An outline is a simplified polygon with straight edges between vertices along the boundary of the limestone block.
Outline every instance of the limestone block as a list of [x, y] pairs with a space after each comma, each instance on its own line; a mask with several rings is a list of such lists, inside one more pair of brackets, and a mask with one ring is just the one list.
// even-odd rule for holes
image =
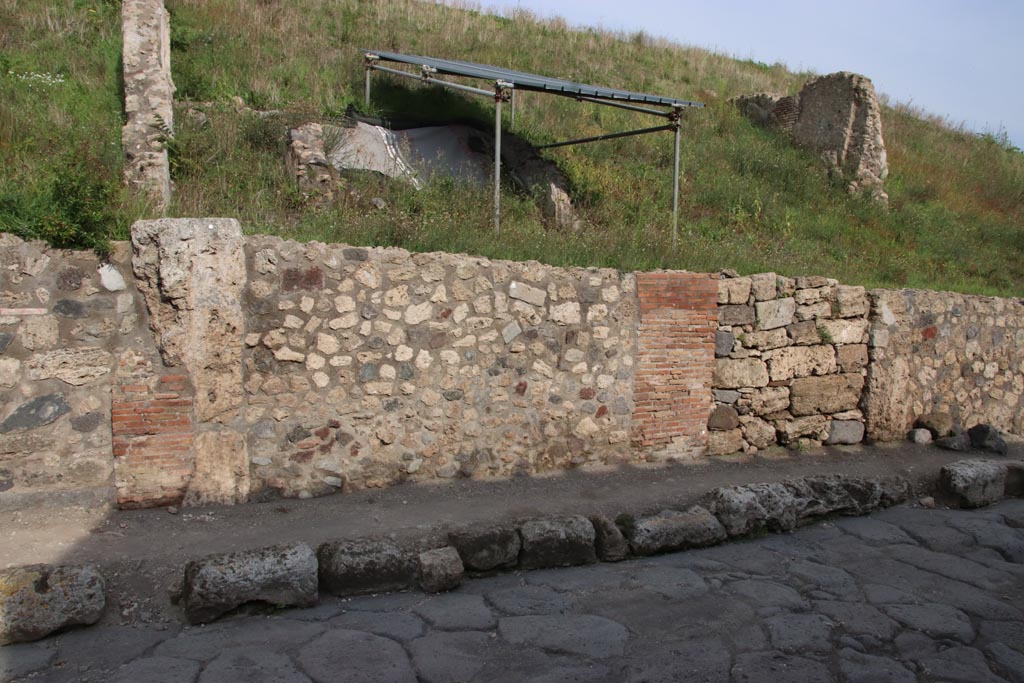
[[534, 306], [540, 307], [544, 305], [546, 300], [547, 294], [545, 290], [534, 287], [518, 281], [511, 281], [509, 285], [508, 295], [511, 298], [523, 301]]
[[14, 358], [0, 358], [0, 387], [9, 388], [14, 386], [21, 380], [21, 362]]
[[619, 527], [608, 517], [601, 515], [596, 515], [589, 518], [595, 530], [595, 550], [598, 559], [603, 562], [611, 562], [620, 561], [626, 558], [629, 552], [629, 545]]
[[906, 434], [912, 423], [912, 403], [910, 399], [909, 366], [906, 359], [901, 357], [873, 360], [869, 369], [867, 385], [865, 389], [863, 407], [867, 425], [868, 435], [873, 439], [881, 441], [891, 441], [900, 439]]
[[17, 567], [0, 570], [0, 645], [37, 640], [51, 633], [74, 626], [94, 624], [99, 619], [105, 606], [105, 582], [98, 569], [91, 566], [55, 566], [42, 564]]
[[821, 337], [816, 324], [812, 319], [806, 321], [794, 323], [786, 328], [788, 336], [794, 345], [817, 345], [821, 343]]
[[837, 363], [841, 372], [858, 372], [868, 366], [868, 349], [866, 344], [850, 344], [837, 347], [836, 351], [837, 357]]
[[327, 542], [319, 547], [317, 554], [320, 588], [332, 594], [341, 596], [401, 590], [412, 586], [415, 582], [418, 567], [416, 562], [391, 541], [364, 539]]
[[795, 346], [778, 349], [766, 352], [763, 356], [767, 363], [770, 379], [774, 381], [779, 381], [802, 377], [835, 373], [837, 369], [834, 348], [828, 344], [817, 346]]
[[796, 311], [796, 300], [790, 297], [767, 301], [757, 302], [755, 306], [756, 312], [757, 328], [761, 330], [769, 330], [787, 326], [793, 322], [793, 317]]
[[970, 508], [983, 506], [999, 501], [1004, 495], [1007, 473], [1006, 465], [1000, 462], [984, 460], [961, 460], [943, 466], [940, 472], [940, 485], [944, 493], [955, 498], [961, 506]]
[[733, 326], [752, 325], [755, 321], [755, 310], [753, 306], [739, 305], [719, 305], [717, 313], [719, 326]]
[[696, 548], [714, 545], [726, 540], [727, 534], [725, 527], [706, 508], [699, 506], [692, 506], [684, 512], [665, 510], [655, 515], [639, 518], [630, 529], [628, 535], [630, 547], [634, 554], [643, 556], [691, 548]]
[[184, 497], [184, 505], [234, 504], [246, 502], [250, 491], [250, 463], [245, 435], [234, 431], [223, 430], [202, 432], [196, 435], [194, 442], [195, 471]]
[[868, 321], [864, 319], [843, 319], [839, 320], [822, 320], [817, 322], [821, 335], [827, 343], [843, 345], [850, 344], [866, 344], [868, 337]]
[[426, 592], [434, 593], [448, 591], [458, 587], [462, 583], [464, 576], [464, 566], [458, 553], [451, 545], [419, 553], [418, 557], [419, 571], [419, 585]]
[[751, 292], [752, 282], [751, 278], [747, 277], [740, 277], [736, 278], [723, 278], [718, 281], [718, 303], [723, 304], [747, 304]]
[[778, 327], [774, 329], [748, 333], [742, 337], [744, 347], [762, 350], [769, 350], [790, 345], [790, 340], [785, 328]]
[[925, 429], [930, 432], [932, 438], [940, 438], [948, 436], [953, 433], [953, 418], [951, 414], [944, 412], [938, 412], [934, 411], [922, 415], [917, 418], [914, 423], [916, 427]]
[[524, 569], [533, 569], [564, 566], [570, 566], [593, 563], [597, 561], [595, 549], [595, 530], [588, 518], [580, 516], [572, 516], [561, 518], [550, 518], [526, 521], [520, 526], [519, 531], [522, 541], [522, 547], [519, 566]]
[[19, 336], [22, 346], [26, 349], [32, 351], [39, 351], [53, 348], [58, 343], [59, 329], [59, 324], [56, 317], [47, 315], [48, 316], [30, 316], [23, 321], [19, 329]]
[[831, 414], [857, 408], [864, 384], [864, 377], [858, 373], [843, 374], [798, 378], [793, 380], [790, 389], [791, 412], [796, 416], [816, 414]]
[[564, 325], [579, 324], [581, 321], [580, 304], [574, 301], [570, 301], [559, 304], [552, 304], [550, 308], [550, 317], [555, 322]]
[[769, 381], [769, 374], [764, 362], [756, 358], [739, 359], [719, 358], [716, 362], [714, 374], [714, 387], [721, 389], [754, 388], [766, 386]]
[[863, 422], [855, 420], [841, 420], [833, 419], [830, 426], [829, 435], [825, 443], [831, 445], [847, 445], [860, 443], [863, 440], [865, 428]]
[[125, 290], [127, 286], [123, 276], [117, 268], [117, 267], [109, 263], [104, 263], [99, 266], [97, 270], [100, 278], [101, 285], [108, 291], [120, 291]]
[[776, 429], [781, 443], [786, 444], [792, 443], [803, 436], [816, 439], [827, 439], [827, 432], [828, 422], [827, 418], [821, 415], [812, 415], [791, 420], [780, 420], [776, 422]]
[[740, 420], [741, 429], [746, 442], [755, 448], [762, 449], [774, 446], [777, 442], [777, 437], [775, 428], [770, 424], [764, 420], [753, 416], [743, 416]]
[[708, 429], [716, 431], [727, 431], [732, 430], [739, 426], [739, 417], [737, 411], [733, 407], [726, 405], [719, 405], [713, 410], [708, 422]]
[[756, 391], [750, 395], [750, 406], [753, 413], [760, 416], [769, 415], [789, 409], [790, 399], [790, 389], [787, 387], [766, 387]]
[[778, 295], [778, 286], [777, 288], [778, 276], [774, 273], [763, 273], [751, 275], [751, 293], [753, 294], [755, 301], [766, 301], [775, 299]]
[[458, 552], [466, 568], [473, 571], [487, 571], [512, 567], [516, 565], [521, 547], [520, 535], [514, 527], [500, 525], [486, 528], [462, 530], [451, 532], [448, 537], [449, 542]]
[[111, 372], [113, 360], [112, 355], [100, 349], [60, 349], [32, 356], [26, 363], [29, 378], [33, 380], [57, 379], [74, 386], [80, 386], [96, 380]]
[[868, 301], [865, 287], [855, 286], [837, 285], [832, 291], [833, 313], [835, 317], [844, 318], [866, 316], [868, 312]]
[[240, 225], [235, 219], [168, 219], [137, 221], [132, 227], [133, 267], [150, 314], [150, 324], [166, 364], [186, 367], [195, 387], [195, 409], [197, 419], [202, 422], [226, 418], [240, 407], [244, 394], [242, 376], [245, 323], [241, 305], [246, 278], [244, 243]]
[[708, 433], [707, 451], [707, 455], [712, 456], [727, 455], [743, 450], [745, 446], [742, 430], [738, 429], [734, 429], [729, 431], [712, 431]]
[[217, 555], [191, 561], [186, 566], [182, 597], [186, 618], [192, 624], [208, 622], [246, 603], [256, 601], [278, 606], [308, 607], [316, 604], [318, 596], [318, 563], [313, 549], [304, 543], [298, 543]]

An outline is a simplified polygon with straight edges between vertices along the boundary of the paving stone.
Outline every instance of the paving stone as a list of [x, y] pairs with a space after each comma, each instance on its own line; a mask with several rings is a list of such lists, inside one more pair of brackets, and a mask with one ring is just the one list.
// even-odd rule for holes
[[846, 632], [859, 635], [869, 635], [883, 641], [891, 640], [896, 634], [899, 627], [896, 622], [875, 607], [857, 602], [827, 601], [815, 601], [813, 607], [814, 611], [826, 615]]
[[508, 642], [514, 644], [535, 646], [550, 652], [565, 653], [594, 658], [616, 657], [622, 655], [629, 633], [623, 626], [609, 619], [590, 615], [549, 615], [545, 616], [530, 616], [508, 617], [501, 619], [498, 626], [499, 635]]
[[1024, 530], [1010, 528], [1004, 523], [986, 519], [976, 518], [960, 517], [951, 519], [950, 523], [960, 531], [970, 535], [978, 545], [995, 550], [1010, 562], [1024, 564]]
[[959, 610], [949, 606], [935, 603], [928, 605], [899, 605], [887, 606], [882, 609], [892, 618], [907, 627], [921, 632], [933, 638], [953, 638], [969, 644], [975, 637], [974, 629], [968, 617]]
[[520, 586], [518, 587], [501, 589], [486, 594], [486, 600], [499, 611], [512, 616], [518, 616], [538, 614], [554, 614], [568, 612], [575, 602], [571, 597], [545, 586]]
[[133, 661], [116, 670], [107, 680], [111, 683], [138, 683], [142, 681], [149, 683], [177, 683], [194, 680], [200, 669], [200, 663], [186, 659], [173, 658], [162, 656], [155, 656]]
[[1024, 683], [1024, 654], [1012, 648], [1007, 643], [999, 642], [990, 645], [985, 648], [990, 657], [996, 671], [1014, 683]]
[[248, 648], [237, 648], [224, 651], [205, 667], [197, 683], [222, 683], [228, 681], [244, 681], [248, 683], [310, 683], [311, 679], [299, 670], [294, 663], [287, 655]]
[[344, 598], [341, 602], [345, 611], [369, 611], [373, 612], [406, 611], [410, 610], [415, 606], [422, 603], [428, 597], [417, 591], [397, 592], [379, 595], [369, 595]]
[[983, 566], [965, 558], [945, 553], [940, 553], [914, 545], [896, 545], [886, 550], [889, 556], [923, 570], [928, 571], [987, 590], [997, 590], [1005, 586], [1012, 580], [1012, 576]]
[[494, 615], [486, 604], [482, 596], [456, 593], [449, 593], [444, 595], [432, 596], [414, 608], [415, 612], [436, 628], [443, 630], [457, 631], [484, 630], [493, 628], [496, 622]]
[[887, 657], [875, 656], [862, 653], [846, 648], [840, 652], [839, 667], [846, 683], [916, 683], [918, 677], [903, 665]]
[[164, 641], [153, 651], [156, 655], [205, 661], [213, 660], [222, 650], [234, 648], [253, 648], [274, 651], [283, 651], [309, 641], [325, 631], [326, 627], [323, 623], [309, 622], [280, 618], [247, 617], [236, 619], [231, 619], [200, 627], [195, 627], [184, 630], [174, 638]]
[[335, 683], [340, 680], [349, 683], [416, 683], [417, 677], [408, 656], [398, 643], [382, 637], [362, 632], [343, 629], [332, 629], [301, 648], [298, 652], [297, 659], [303, 670], [317, 683]]
[[363, 631], [401, 642], [407, 642], [422, 636], [425, 631], [425, 623], [419, 616], [405, 612], [379, 612], [353, 611], [340, 614], [330, 620], [330, 625], [350, 630]]
[[703, 639], [690, 641], [658, 643], [654, 646], [630, 652], [617, 679], [629, 683], [672, 683], [678, 681], [728, 681], [731, 665], [731, 653], [720, 639]]
[[979, 642], [989, 643], [1000, 642], [1005, 643], [1024, 655], [1024, 622], [1018, 621], [997, 621], [984, 619], [979, 622]]
[[816, 587], [834, 595], [851, 597], [859, 595], [860, 590], [856, 582], [849, 573], [840, 568], [803, 560], [796, 560], [790, 564], [790, 575], [802, 580], [806, 586]]
[[834, 523], [836, 527], [864, 541], [879, 544], [887, 545], [895, 543], [913, 543], [913, 539], [897, 526], [872, 517], [852, 517], [838, 520]]
[[495, 641], [489, 634], [481, 632], [436, 632], [412, 641], [408, 646], [412, 660], [421, 679], [426, 683], [440, 683], [465, 682], [478, 680], [477, 676], [493, 657], [497, 648]]
[[50, 642], [41, 642], [9, 645], [0, 649], [0, 680], [7, 681], [16, 679], [49, 666], [57, 656], [57, 651]]
[[778, 683], [783, 680], [787, 683], [826, 683], [835, 680], [825, 665], [820, 662], [807, 658], [771, 652], [740, 654], [730, 672], [734, 683]]
[[770, 642], [774, 648], [783, 652], [799, 653], [816, 652], [821, 653], [828, 652], [832, 646], [830, 641], [834, 623], [826, 617], [818, 614], [784, 614], [768, 618], [764, 622], [769, 634]]
[[992, 673], [983, 654], [978, 649], [967, 647], [956, 647], [948, 649], [936, 654], [920, 658], [917, 662], [926, 680], [939, 680], [952, 683], [1003, 683], [1004, 679]]
[[809, 609], [810, 603], [791, 587], [777, 583], [758, 580], [742, 580], [730, 584], [729, 588], [733, 593], [743, 596], [758, 606], [767, 607], [778, 607], [790, 609]]
[[159, 644], [177, 635], [180, 630], [180, 626], [173, 624], [161, 630], [144, 627], [130, 627], [97, 625], [90, 628], [71, 631], [59, 634], [52, 640], [60, 660], [71, 663], [76, 667], [93, 669], [117, 667], [141, 656]]
[[690, 570], [672, 567], [655, 567], [638, 568], [632, 572], [629, 581], [623, 585], [647, 589], [674, 600], [683, 600], [706, 594], [709, 590], [706, 581], [698, 574]]

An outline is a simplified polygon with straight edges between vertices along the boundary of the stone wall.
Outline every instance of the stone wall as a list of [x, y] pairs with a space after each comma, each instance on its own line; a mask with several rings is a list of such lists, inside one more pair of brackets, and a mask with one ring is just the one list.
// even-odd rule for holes
[[118, 246], [110, 263], [102, 263], [90, 252], [52, 250], [38, 242], [26, 243], [9, 235], [0, 235], [0, 509], [62, 500], [83, 503], [110, 501], [112, 472], [111, 385], [123, 349], [151, 344], [143, 326], [144, 307], [134, 294], [126, 244]]
[[869, 293], [872, 301], [870, 362], [865, 410], [869, 435], [876, 440], [903, 439], [918, 417], [930, 413], [944, 413], [952, 417], [953, 424], [966, 429], [978, 423], [987, 423], [1007, 432], [1024, 435], [1024, 301], [917, 290], [875, 290]]
[[864, 435], [864, 418], [859, 408], [868, 362], [868, 298], [863, 287], [842, 286], [835, 280], [818, 277], [785, 278], [770, 272], [746, 277], [723, 277], [718, 284], [718, 328], [715, 347], [716, 363], [713, 385], [715, 408], [709, 420], [708, 454], [719, 455], [741, 451], [752, 452], [778, 444], [800, 447], [861, 442]]
[[125, 156], [124, 173], [125, 182], [147, 196], [160, 212], [170, 203], [171, 187], [168, 157], [163, 140], [173, 129], [173, 96], [175, 88], [171, 79], [169, 15], [161, 0], [122, 0], [122, 55], [126, 122], [122, 131], [122, 145]]

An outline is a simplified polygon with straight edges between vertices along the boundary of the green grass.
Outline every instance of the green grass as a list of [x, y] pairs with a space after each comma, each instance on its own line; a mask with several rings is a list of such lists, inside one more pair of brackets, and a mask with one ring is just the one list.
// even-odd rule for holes
[[[248, 230], [304, 239], [474, 253], [494, 257], [634, 269], [671, 268], [822, 274], [869, 286], [910, 286], [1004, 295], [1024, 295], [1024, 155], [993, 137], [973, 135], [905, 107], [884, 107], [883, 120], [890, 165], [888, 211], [848, 195], [829, 180], [818, 159], [742, 119], [727, 102], [732, 95], [759, 90], [794, 92], [811, 75], [671, 44], [640, 33], [622, 35], [596, 30], [571, 30], [560, 20], [540, 21], [525, 11], [499, 18], [477, 10], [402, 0], [389, 2], [289, 0], [166, 0], [172, 15], [172, 66], [178, 99], [200, 102], [209, 122], [202, 126], [179, 110], [171, 152], [176, 195], [170, 214], [235, 216]], [[284, 133], [289, 124], [339, 117], [350, 107], [363, 108], [361, 47], [453, 57], [709, 103], [707, 109], [687, 111], [683, 126], [683, 184], [680, 246], [670, 246], [672, 135], [664, 134], [551, 150], [545, 154], [569, 176], [585, 226], [575, 235], [548, 225], [533, 201], [508, 189], [503, 196], [503, 232], [492, 233], [490, 190], [438, 182], [420, 193], [371, 176], [352, 176], [333, 205], [312, 207], [283, 171]], [[94, 234], [121, 237], [131, 220], [147, 211], [119, 191], [119, 28], [116, 2], [64, 2], [58, 10], [42, 0], [0, 1], [0, 228], [67, 243]], [[538, 143], [653, 125], [647, 116], [532, 93], [519, 93], [516, 133]], [[491, 126], [493, 106], [488, 100], [375, 76], [373, 113], [395, 118], [470, 119]], [[33, 90], [6, 72], [61, 74], [65, 83]], [[281, 109], [283, 115], [262, 119], [233, 107], [233, 96], [258, 109]], [[53, 202], [61, 183], [77, 192], [72, 202]], [[80, 197], [93, 197], [108, 213], [86, 211]], [[102, 182], [99, 189], [82, 185], [82, 174]], [[388, 202], [384, 211], [373, 207], [376, 196]]]

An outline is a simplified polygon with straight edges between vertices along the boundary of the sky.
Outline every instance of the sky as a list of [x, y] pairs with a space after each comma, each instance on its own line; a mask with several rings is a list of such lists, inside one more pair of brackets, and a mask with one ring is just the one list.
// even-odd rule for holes
[[781, 62], [796, 71], [809, 70], [820, 74], [851, 70], [870, 77], [878, 92], [887, 94], [893, 102], [907, 103], [977, 132], [998, 134], [1005, 132], [1014, 146], [1024, 149], [1024, 0], [790, 0], [660, 0], [492, 0], [486, 5], [501, 8], [523, 7], [543, 17], [561, 16], [574, 26], [591, 26], [620, 31], [642, 31], [681, 43], [770, 64]]

